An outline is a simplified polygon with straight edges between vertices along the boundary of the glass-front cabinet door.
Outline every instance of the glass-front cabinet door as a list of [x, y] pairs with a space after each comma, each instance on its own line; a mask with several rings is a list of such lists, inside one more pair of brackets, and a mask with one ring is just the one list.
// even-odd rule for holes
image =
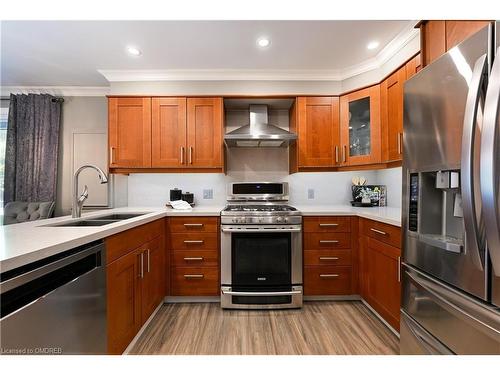
[[380, 115], [380, 89], [379, 84], [371, 87], [347, 94], [340, 98], [340, 117], [341, 139], [341, 161], [343, 166], [352, 165], [359, 165], [377, 163], [381, 162], [381, 138]]

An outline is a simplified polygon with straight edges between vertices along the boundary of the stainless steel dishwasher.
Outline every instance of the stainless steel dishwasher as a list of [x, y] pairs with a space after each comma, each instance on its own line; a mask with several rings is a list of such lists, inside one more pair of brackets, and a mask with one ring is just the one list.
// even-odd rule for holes
[[0, 349], [2, 354], [105, 354], [107, 349], [105, 247], [103, 241], [97, 241], [0, 274], [0, 300], [1, 306], [0, 329]]

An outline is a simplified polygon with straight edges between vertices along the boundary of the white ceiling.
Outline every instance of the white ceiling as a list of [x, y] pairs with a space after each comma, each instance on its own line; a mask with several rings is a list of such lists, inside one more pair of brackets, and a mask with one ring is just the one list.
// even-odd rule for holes
[[[411, 29], [411, 21], [385, 21], [1, 21], [1, 86], [107, 86], [110, 82], [97, 70], [127, 71], [176, 70], [205, 72], [226, 70], [274, 72], [283, 70], [301, 72], [344, 71], [380, 56], [394, 38]], [[129, 45], [137, 46], [143, 53], [139, 58], [126, 55], [124, 48]], [[256, 47], [256, 39], [266, 35], [271, 41], [271, 46], [263, 50]], [[379, 47], [370, 51], [365, 47], [372, 39], [380, 42]]]

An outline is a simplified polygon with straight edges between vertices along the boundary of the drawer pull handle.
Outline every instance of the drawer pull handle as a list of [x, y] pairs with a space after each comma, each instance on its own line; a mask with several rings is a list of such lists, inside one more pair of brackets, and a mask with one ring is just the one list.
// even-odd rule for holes
[[201, 223], [184, 223], [183, 225], [186, 227], [202, 227], [205, 225]]
[[205, 258], [201, 257], [184, 257], [183, 259], [186, 261], [201, 261]]
[[183, 242], [186, 244], [200, 244], [204, 243], [204, 240], [184, 240]]
[[383, 231], [372, 228], [370, 230], [376, 233], [383, 235], [387, 235], [387, 233]]
[[319, 226], [322, 227], [335, 227], [339, 225], [338, 223], [320, 223]]
[[184, 278], [189, 279], [197, 279], [204, 278], [204, 275], [202, 274], [184, 274]]
[[337, 260], [340, 258], [336, 257], [329, 257], [325, 256], [327, 257], [319, 257], [319, 260]]
[[339, 241], [337, 240], [319, 240], [319, 243], [339, 243]]
[[319, 274], [320, 278], [335, 278], [339, 276], [338, 274], [320, 274], [320, 276]]

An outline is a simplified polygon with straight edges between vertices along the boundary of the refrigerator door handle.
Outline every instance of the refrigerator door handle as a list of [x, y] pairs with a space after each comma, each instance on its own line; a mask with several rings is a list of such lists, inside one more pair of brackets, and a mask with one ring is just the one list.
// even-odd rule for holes
[[481, 174], [480, 180], [481, 184], [481, 193], [483, 205], [483, 215], [485, 223], [486, 237], [494, 274], [500, 277], [500, 224], [499, 220], [500, 210], [498, 198], [499, 196], [499, 185], [498, 164], [499, 155], [500, 119], [499, 112], [500, 90], [500, 48], [498, 48], [495, 60], [490, 75], [488, 89], [486, 94], [481, 141], [481, 156], [480, 160]]
[[465, 232], [466, 252], [469, 252], [473, 262], [478, 269], [483, 270], [484, 268], [480, 253], [480, 248], [485, 245], [479, 243], [478, 235], [480, 226], [477, 219], [476, 212], [474, 192], [475, 181], [479, 171], [474, 171], [474, 144], [476, 129], [478, 108], [480, 103], [481, 91], [487, 71], [487, 55], [485, 54], [478, 58], [474, 66], [468, 92], [464, 116], [462, 142], [461, 160], [461, 180], [463, 204], [463, 213]]

